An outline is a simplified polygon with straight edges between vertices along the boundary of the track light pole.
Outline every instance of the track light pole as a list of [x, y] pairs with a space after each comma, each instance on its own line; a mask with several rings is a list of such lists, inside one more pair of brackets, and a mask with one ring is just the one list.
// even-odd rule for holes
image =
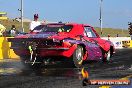
[[23, 21], [23, 0], [21, 0], [21, 24], [22, 32], [24, 32]]
[[100, 0], [100, 20], [99, 18], [100, 22], [101, 34], [102, 35], [103, 34], [102, 25], [102, 4], [103, 0]]

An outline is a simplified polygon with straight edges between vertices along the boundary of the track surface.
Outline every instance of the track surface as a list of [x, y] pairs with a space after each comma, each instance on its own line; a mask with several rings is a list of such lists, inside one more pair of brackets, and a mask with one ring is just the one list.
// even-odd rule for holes
[[[84, 88], [82, 85], [82, 82], [81, 69], [78, 69], [73, 67], [66, 63], [59, 64], [47, 66], [41, 67], [43, 68], [33, 70], [31, 69], [26, 68], [19, 60], [12, 60], [6, 59], [8, 60], [0, 61], [0, 88]], [[108, 63], [96, 62], [88, 62], [84, 64], [85, 69], [89, 72], [90, 79], [119, 79], [128, 76], [128, 75], [132, 75], [132, 49], [118, 49], [120, 50], [116, 50], [116, 53], [112, 59], [112, 61]], [[88, 86], [86, 88], [97, 88], [100, 86]], [[121, 87], [124, 88], [126, 87]]]

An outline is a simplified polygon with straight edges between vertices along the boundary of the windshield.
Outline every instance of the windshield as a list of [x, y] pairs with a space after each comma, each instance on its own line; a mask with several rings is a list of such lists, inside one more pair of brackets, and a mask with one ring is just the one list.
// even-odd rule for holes
[[48, 25], [40, 25], [34, 28], [33, 32], [70, 32], [70, 30], [74, 27], [71, 25], [57, 24], [50, 24]]

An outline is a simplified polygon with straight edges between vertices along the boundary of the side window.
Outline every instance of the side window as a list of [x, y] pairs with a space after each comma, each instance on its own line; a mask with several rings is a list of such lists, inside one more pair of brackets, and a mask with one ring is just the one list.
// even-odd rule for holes
[[85, 36], [90, 37], [97, 37], [95, 33], [94, 32], [91, 27], [85, 26], [87, 27], [84, 27], [85, 32], [84, 33]]

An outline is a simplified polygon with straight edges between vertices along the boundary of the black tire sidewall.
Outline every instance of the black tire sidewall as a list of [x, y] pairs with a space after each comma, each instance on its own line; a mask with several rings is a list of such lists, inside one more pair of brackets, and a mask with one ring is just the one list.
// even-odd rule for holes
[[[103, 52], [103, 56], [102, 61], [105, 62], [109, 62], [111, 57], [111, 53], [110, 50], [107, 52]], [[108, 58], [108, 52], [110, 54], [109, 61]], [[106, 53], [106, 57], [105, 55]]]

